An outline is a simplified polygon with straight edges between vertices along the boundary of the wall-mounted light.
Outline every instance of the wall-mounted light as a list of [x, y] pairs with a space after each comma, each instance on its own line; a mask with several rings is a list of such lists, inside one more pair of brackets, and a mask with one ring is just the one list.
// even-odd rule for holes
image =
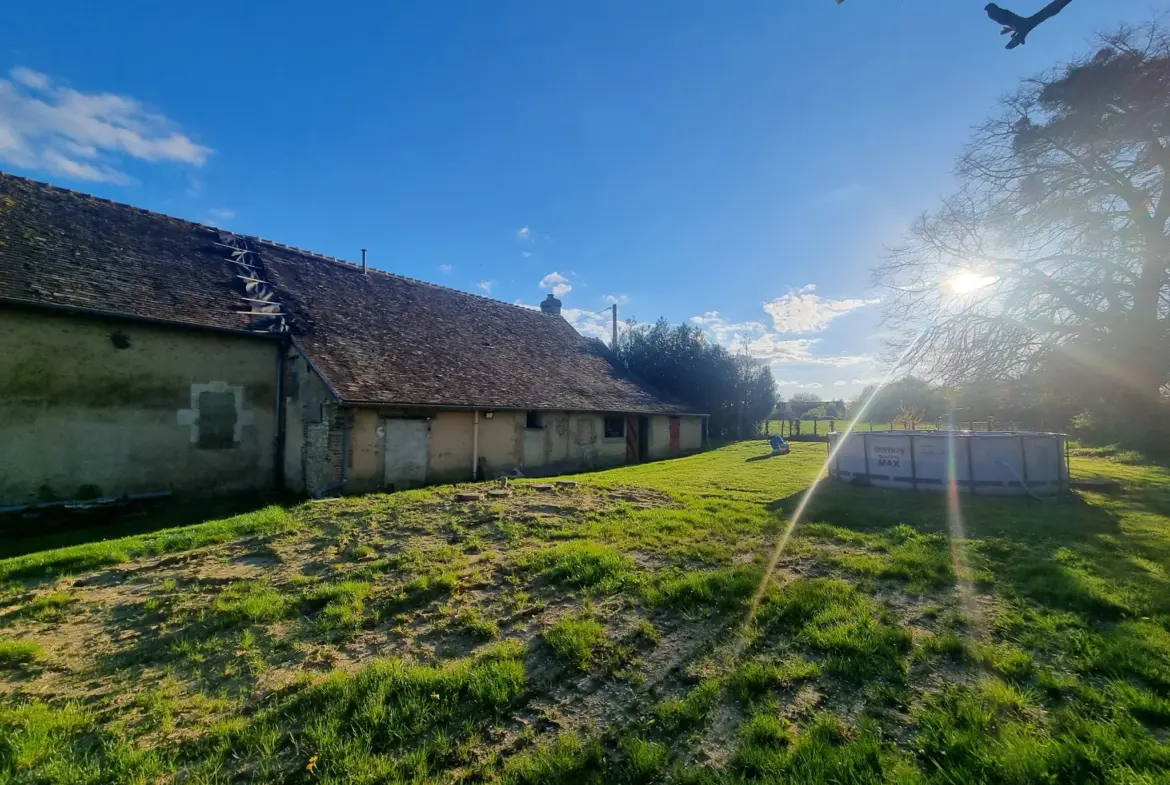
[[484, 414], [485, 419], [492, 419], [494, 414], [495, 413], [489, 411]]

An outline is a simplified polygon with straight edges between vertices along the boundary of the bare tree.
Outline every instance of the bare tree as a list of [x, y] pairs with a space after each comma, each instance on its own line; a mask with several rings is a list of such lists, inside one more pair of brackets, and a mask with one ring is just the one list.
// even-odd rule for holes
[[875, 272], [876, 283], [887, 290], [885, 318], [902, 336], [891, 345], [894, 355], [932, 380], [952, 384], [1019, 378], [1052, 366], [1075, 367], [1080, 380], [1093, 370], [1106, 387], [1125, 392], [1128, 406], [1159, 400], [1159, 391], [1170, 379], [1170, 267], [1170, 37], [1157, 23], [1100, 37], [1100, 51], [1051, 73], [1026, 81], [977, 132], [958, 164], [959, 189], [937, 212], [918, 219], [905, 245], [892, 250]]

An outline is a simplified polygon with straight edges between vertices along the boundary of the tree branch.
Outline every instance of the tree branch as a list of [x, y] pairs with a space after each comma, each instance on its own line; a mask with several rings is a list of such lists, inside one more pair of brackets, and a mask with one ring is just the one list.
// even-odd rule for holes
[[991, 2], [984, 8], [991, 19], [1002, 26], [1001, 34], [1013, 34], [1006, 48], [1011, 49], [1024, 44], [1029, 33], [1040, 24], [1056, 15], [1072, 2], [1072, 0], [1054, 0], [1030, 17], [1023, 17], [1008, 10], [1004, 9]]

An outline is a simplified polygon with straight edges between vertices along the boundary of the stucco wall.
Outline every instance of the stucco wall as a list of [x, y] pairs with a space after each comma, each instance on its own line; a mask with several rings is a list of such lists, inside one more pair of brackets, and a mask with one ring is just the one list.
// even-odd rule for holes
[[523, 448], [525, 416], [520, 412], [494, 412], [491, 419], [486, 419], [481, 414], [479, 450], [480, 455], [481, 475], [488, 480], [509, 471], [520, 465], [523, 459]]
[[[274, 481], [275, 433], [275, 387], [279, 347], [273, 340], [21, 309], [0, 309], [0, 494], [0, 505], [161, 490], [202, 494], [271, 487]], [[219, 396], [229, 392], [236, 400], [235, 426], [228, 445], [214, 448], [198, 444], [200, 391]]]
[[350, 483], [354, 483], [355, 489], [363, 490], [376, 488], [381, 484], [382, 470], [381, 442], [377, 432], [378, 418], [376, 411], [369, 409], [356, 409], [351, 412], [351, 426], [348, 474]]
[[[469, 480], [472, 474], [473, 416], [472, 412], [437, 412], [431, 421], [429, 451], [428, 479], [436, 482]], [[484, 436], [481, 423], [480, 439]]]
[[670, 457], [671, 453], [669, 449], [669, 416], [655, 415], [649, 418], [650, 430], [648, 445], [649, 457], [653, 459], [660, 459]]
[[687, 452], [697, 451], [702, 449], [702, 417], [694, 416], [685, 416], [681, 418], [680, 433], [680, 446], [682, 451]]

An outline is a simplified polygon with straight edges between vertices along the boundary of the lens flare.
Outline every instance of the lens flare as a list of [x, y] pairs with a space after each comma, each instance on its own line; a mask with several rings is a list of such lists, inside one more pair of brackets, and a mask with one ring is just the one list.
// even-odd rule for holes
[[795, 528], [801, 519], [820, 484], [839, 451], [853, 431], [856, 423], [862, 420], [871, 403], [895, 373], [901, 369], [902, 363], [926, 333], [925, 325], [876, 386], [874, 391], [858, 410], [838, 440], [835, 448], [830, 450], [828, 455], [811, 484], [802, 497], [793, 512], [791, 518], [778, 539], [767, 564], [762, 578], [753, 596], [732, 652], [732, 660], [738, 659], [745, 647], [753, 622], [776, 567]]
[[[983, 636], [983, 628], [981, 615], [975, 602], [975, 594], [966, 551], [966, 536], [958, 488], [957, 447], [956, 431], [952, 429], [948, 433], [946, 466], [947, 482], [945, 487], [949, 542], [957, 593], [966, 611], [968, 626], [974, 639], [981, 640]], [[968, 490], [973, 493], [973, 487]]]
[[983, 275], [967, 270], [962, 270], [943, 282], [943, 288], [947, 293], [955, 295], [965, 295], [973, 293], [994, 283], [999, 279], [995, 276]]

